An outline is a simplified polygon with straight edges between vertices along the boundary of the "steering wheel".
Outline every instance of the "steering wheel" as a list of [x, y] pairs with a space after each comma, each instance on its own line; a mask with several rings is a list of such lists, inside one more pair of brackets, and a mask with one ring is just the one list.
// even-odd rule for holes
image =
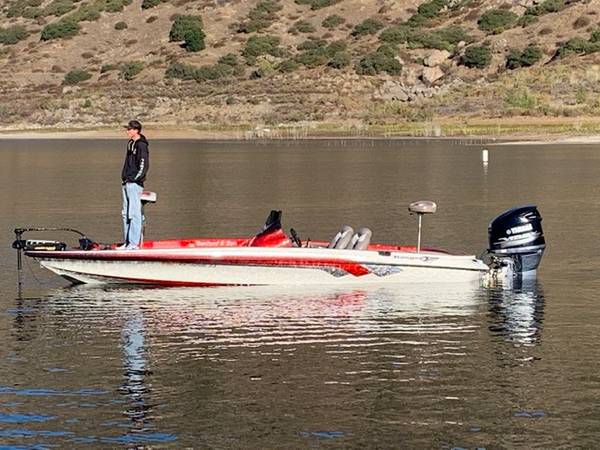
[[293, 245], [300, 247], [302, 246], [302, 243], [295, 229], [291, 228], [290, 231], [291, 238], [290, 239]]

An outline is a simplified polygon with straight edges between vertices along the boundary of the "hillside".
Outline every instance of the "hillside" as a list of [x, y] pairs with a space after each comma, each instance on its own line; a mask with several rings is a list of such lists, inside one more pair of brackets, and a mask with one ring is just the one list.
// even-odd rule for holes
[[295, 134], [314, 127], [326, 130], [440, 135], [471, 132], [478, 127], [487, 134], [501, 128], [516, 131], [532, 123], [544, 123], [549, 131], [596, 131], [593, 117], [600, 114], [600, 1], [551, 0], [510, 3], [494, 0], [432, 0], [428, 2], [380, 0], [166, 0], [4, 0], [0, 12], [0, 95], [0, 125], [3, 129], [68, 128], [112, 126], [130, 117], [166, 126], [237, 130], [265, 126], [282, 130], [292, 125]]

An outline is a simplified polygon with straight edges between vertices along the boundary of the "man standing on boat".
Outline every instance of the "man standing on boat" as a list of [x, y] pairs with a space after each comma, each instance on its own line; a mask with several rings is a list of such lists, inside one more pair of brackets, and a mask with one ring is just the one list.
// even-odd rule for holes
[[123, 125], [129, 138], [127, 145], [126, 155], [122, 172], [122, 181], [123, 207], [122, 211], [124, 232], [124, 244], [119, 248], [124, 249], [138, 249], [141, 243], [142, 237], [142, 210], [141, 195], [143, 190], [143, 186], [149, 167], [149, 153], [148, 149], [149, 143], [142, 133], [142, 124], [136, 120], [131, 120], [127, 125]]

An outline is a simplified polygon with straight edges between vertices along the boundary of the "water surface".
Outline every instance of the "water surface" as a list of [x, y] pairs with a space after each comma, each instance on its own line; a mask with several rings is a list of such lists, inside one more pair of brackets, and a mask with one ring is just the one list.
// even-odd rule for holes
[[0, 269], [0, 445], [34, 448], [66, 447], [239, 448], [588, 448], [598, 445], [599, 339], [597, 219], [600, 215], [600, 154], [594, 146], [490, 147], [490, 165], [482, 167], [480, 146], [464, 146], [443, 142], [392, 141], [239, 143], [184, 141], [152, 141], [148, 188], [158, 192], [158, 203], [148, 208], [148, 237], [249, 236], [257, 232], [271, 209], [282, 209], [285, 228], [294, 227], [302, 238], [329, 240], [343, 224], [372, 228], [375, 242], [411, 244], [416, 241], [416, 219], [405, 210], [409, 202], [428, 198], [438, 203], [438, 214], [424, 218], [424, 244], [477, 255], [486, 248], [488, 222], [510, 206], [537, 203], [549, 245], [537, 279], [511, 291], [487, 290], [472, 286], [441, 285], [375, 288], [250, 288], [184, 289], [71, 287], [31, 262], [25, 265], [25, 290], [17, 296], [12, 228], [26, 225], [71, 226], [102, 242], [117, 241], [120, 235], [120, 173], [125, 143], [118, 141], [0, 141]]

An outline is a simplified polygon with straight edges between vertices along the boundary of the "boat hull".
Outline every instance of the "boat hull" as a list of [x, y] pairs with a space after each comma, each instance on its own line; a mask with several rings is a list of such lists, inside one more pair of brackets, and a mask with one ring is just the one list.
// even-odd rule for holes
[[478, 282], [488, 268], [473, 256], [461, 256], [438, 253], [389, 252], [286, 248], [241, 248], [179, 249], [168, 252], [157, 250], [118, 251], [114, 250], [47, 252], [28, 252], [28, 256], [38, 259], [42, 266], [75, 283], [109, 283], [146, 284], [170, 286], [275, 285], [350, 285], [373, 284]]

